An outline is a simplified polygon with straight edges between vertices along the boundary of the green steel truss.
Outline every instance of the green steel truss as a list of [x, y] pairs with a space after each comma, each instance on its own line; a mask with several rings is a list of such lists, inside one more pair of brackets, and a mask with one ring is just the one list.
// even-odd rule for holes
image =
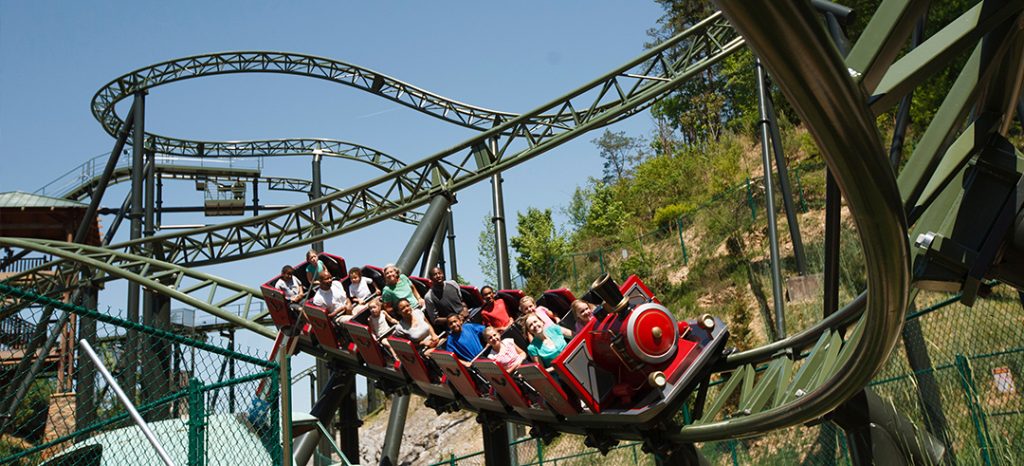
[[388, 219], [427, 203], [433, 194], [443, 191], [457, 191], [534, 157], [570, 139], [632, 112], [669, 92], [690, 77], [738, 49], [743, 43], [720, 15], [714, 15], [673, 39], [653, 49], [622, 67], [561, 98], [506, 122], [452, 148], [356, 186], [307, 203], [260, 216], [207, 228], [156, 236], [138, 241], [118, 244], [111, 247], [146, 255], [147, 250], [159, 246], [169, 262], [196, 266], [262, 255], [329, 238]]
[[[146, 257], [129, 254], [112, 249], [56, 241], [14, 238], [0, 238], [0, 244], [7, 247], [37, 251], [65, 260], [61, 264], [75, 264], [71, 267], [64, 266], [52, 268], [52, 273], [35, 272], [9, 279], [4, 282], [24, 288], [41, 295], [50, 295], [56, 290], [65, 289], [85, 281], [82, 277], [91, 277], [90, 281], [98, 283], [111, 279], [123, 279], [133, 282], [231, 323], [272, 339], [277, 333], [256, 322], [263, 319], [262, 293], [257, 289], [192, 269]], [[224, 310], [227, 306], [238, 307], [240, 312], [235, 313]], [[0, 317], [4, 317], [13, 307], [0, 313]]]
[[[363, 163], [388, 173], [404, 167], [405, 163], [390, 155], [368, 147], [350, 142], [316, 138], [247, 141], [243, 143], [208, 142], [210, 149], [203, 152], [205, 157], [242, 158], [282, 157], [287, 156], [310, 156], [317, 153], [326, 158], [335, 158]], [[90, 196], [92, 189], [99, 179], [104, 163], [109, 156], [104, 154], [87, 161], [67, 172], [37, 191], [46, 195], [81, 200]], [[158, 162], [184, 168], [191, 166], [188, 162], [200, 163], [202, 159], [195, 154], [184, 154], [156, 151], [161, 156], [167, 156], [163, 161], [158, 158]], [[118, 164], [118, 168], [130, 168], [131, 147], [125, 147], [127, 153]], [[173, 163], [184, 159], [184, 164]], [[244, 150], [236, 144], [245, 144]]]
[[[49, 242], [0, 239], [0, 244], [38, 250], [150, 286], [154, 275], [193, 277], [186, 267], [251, 257], [309, 243], [369, 225], [424, 204], [435, 193], [458, 190], [525, 161], [587, 131], [642, 108], [743, 44], [737, 29], [756, 52], [814, 136], [856, 222], [867, 263], [868, 290], [839, 311], [799, 333], [759, 348], [729, 355], [716, 371], [703, 412], [693, 423], [658, 434], [668, 440], [690, 442], [748, 435], [818, 419], [865, 386], [888, 356], [898, 337], [911, 288], [909, 229], [937, 229], [956, 206], [931, 193], [943, 190], [987, 134], [1004, 134], [1021, 86], [1021, 1], [983, 1], [912, 52], [899, 57], [913, 25], [927, 8], [927, 1], [885, 0], [873, 15], [865, 32], [844, 61], [820, 26], [819, 15], [804, 2], [722, 0], [720, 4], [736, 25], [736, 31], [718, 13], [624, 66], [557, 100], [504, 122], [474, 138], [394, 172], [303, 205], [238, 222], [116, 245], [111, 251]], [[888, 165], [875, 119], [937, 69], [972, 49], [972, 55], [904, 168], [897, 176]], [[155, 289], [215, 314], [225, 298], [198, 299], [191, 296], [213, 286], [213, 277], [203, 276], [187, 287], [167, 286]], [[143, 258], [159, 247], [171, 265]], [[251, 299], [256, 291], [236, 289], [237, 299]], [[645, 435], [639, 432], [620, 432], [622, 439]], [[324, 209], [322, 222], [315, 219], [314, 208]], [[119, 95], [130, 95], [128, 81]], [[251, 322], [238, 322], [241, 327], [254, 328]], [[312, 234], [320, 226], [326, 233]]]
[[[246, 175], [246, 170], [233, 170], [213, 169], [209, 167], [180, 165], [166, 165], [156, 164], [157, 176], [166, 179], [195, 180], [202, 176], [209, 178], [217, 176], [229, 177], [254, 179], [253, 173]], [[266, 184], [269, 190], [309, 193], [311, 188], [312, 182], [306, 179], [285, 177], [264, 176], [256, 172], [255, 177]], [[73, 187], [64, 193], [63, 197], [77, 200], [88, 199], [101, 178], [97, 175]], [[131, 180], [131, 166], [119, 166], [112, 172], [109, 181], [110, 185]], [[422, 216], [422, 212], [408, 211], [392, 219], [413, 225], [417, 224]], [[322, 183], [321, 188], [322, 194], [327, 195], [340, 191], [337, 187]], [[388, 169], [379, 166], [384, 171], [388, 173]]]

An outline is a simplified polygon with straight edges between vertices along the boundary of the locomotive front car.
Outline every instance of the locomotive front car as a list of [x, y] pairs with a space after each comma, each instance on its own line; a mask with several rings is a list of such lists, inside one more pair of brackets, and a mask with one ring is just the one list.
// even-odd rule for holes
[[596, 315], [553, 362], [556, 373], [590, 410], [567, 418], [570, 422], [576, 419], [591, 426], [652, 425], [659, 421], [662, 413], [669, 416], [685, 401], [686, 396], [720, 356], [728, 337], [727, 326], [719, 319], [706, 314], [695, 320], [677, 321], [672, 312], [660, 303], [638, 277], [632, 275], [621, 287], [605, 274], [593, 284], [592, 290], [603, 302]]

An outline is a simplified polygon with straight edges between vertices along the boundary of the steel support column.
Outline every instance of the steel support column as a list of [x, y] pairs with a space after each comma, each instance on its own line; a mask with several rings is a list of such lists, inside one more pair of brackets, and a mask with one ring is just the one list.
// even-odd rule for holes
[[[910, 110], [913, 94], [913, 89], [902, 98], [898, 107], [891, 145], [890, 146], [890, 162], [895, 173], [898, 173], [898, 169], [901, 162], [902, 158], [906, 129], [909, 124]], [[918, 22], [912, 35], [911, 44], [911, 48], [918, 46], [921, 42], [923, 37], [926, 17], [922, 17]]]
[[[171, 352], [169, 344], [158, 337], [148, 335], [140, 338], [145, 345], [140, 354], [142, 361], [142, 377], [140, 384], [144, 402], [162, 398], [171, 391], [171, 381], [174, 375], [170, 373]], [[156, 230], [156, 164], [154, 151], [147, 149], [143, 153], [145, 157], [144, 216], [144, 237], [152, 237]], [[170, 299], [154, 291], [145, 291], [143, 295], [143, 324], [157, 329], [166, 330], [170, 328]], [[150, 421], [165, 419], [170, 415], [170, 409], [166, 410], [155, 410], [146, 414], [146, 419]], [[162, 254], [158, 246], [150, 248], [155, 259], [162, 260]]]
[[130, 212], [131, 200], [132, 196], [130, 191], [125, 197], [120, 208], [116, 212], [115, 218], [110, 224], [101, 243], [105, 246], [111, 243], [116, 233], [123, 222], [126, 215]]
[[79, 243], [83, 242], [94, 220], [90, 221], [90, 219], [95, 219], [97, 210], [114, 171], [121, 153], [123, 150], [130, 132], [135, 122], [134, 116], [136, 112], [137, 103], [134, 102], [125, 120], [125, 123], [119, 132], [110, 156], [97, 184], [92, 193], [90, 202], [82, 221], [76, 232], [74, 242]]
[[[355, 387], [353, 374], [346, 371], [330, 371], [330, 379], [323, 382], [324, 389], [320, 390], [316, 403], [311, 410], [310, 414], [316, 417], [318, 421], [326, 427], [331, 424], [336, 412], [347, 396], [354, 396]], [[319, 430], [312, 430], [301, 436], [294, 447], [295, 464], [304, 465], [308, 463], [313, 454], [314, 450], [318, 450], [318, 445], [325, 441]], [[358, 435], [358, 426], [356, 426], [356, 439]], [[358, 446], [356, 442], [356, 451], [358, 455]]]
[[759, 59], [755, 59], [758, 85], [758, 93], [762, 147], [762, 156], [766, 203], [773, 297], [776, 325], [776, 338], [783, 339], [786, 335], [784, 299], [782, 289], [778, 240], [773, 191], [771, 156], [769, 146], [771, 139], [769, 127], [766, 102], [767, 98], [765, 84], [765, 71]]
[[[96, 367], [84, 352], [78, 351], [77, 356], [77, 366], [75, 371], [76, 381], [76, 408], [75, 412], [76, 426], [81, 427], [89, 425], [95, 421], [96, 409], [96, 395], [95, 388]], [[79, 317], [79, 338], [95, 344], [97, 336], [97, 327], [95, 319], [83, 316]], [[82, 301], [81, 305], [88, 309], [98, 309], [98, 289], [94, 286], [87, 286], [81, 290]]]
[[259, 175], [255, 175], [252, 182], [253, 188], [253, 199], [252, 197], [253, 205], [253, 215], [258, 217], [259, 213]]
[[454, 200], [449, 193], [440, 193], [433, 197], [428, 208], [416, 229], [395, 264], [405, 274], [411, 273], [417, 262], [427, 248], [431, 246], [437, 231], [445, 219], [445, 215], [449, 206]]
[[[309, 196], [311, 200], [322, 197], [322, 152], [318, 149], [313, 152], [311, 164], [311, 182]], [[327, 389], [329, 380], [332, 376], [325, 360], [316, 357], [315, 363], [316, 369], [317, 392], [322, 393]], [[320, 442], [317, 449], [320, 454], [314, 463], [318, 466], [324, 466], [322, 459], [330, 454], [330, 445], [327, 439], [319, 439], [319, 434], [316, 435]], [[322, 210], [318, 205], [313, 212], [315, 226], [313, 230], [314, 236], [324, 233], [320, 227], [322, 220]], [[331, 409], [331, 416], [322, 423], [329, 433], [333, 425], [332, 419], [335, 409]], [[312, 248], [319, 252], [324, 252], [324, 241], [317, 241], [312, 244]], [[301, 451], [302, 443], [296, 450]]]
[[156, 175], [156, 205], [155, 224], [153, 230], [158, 231], [162, 222], [163, 196], [163, 184], [162, 177]]
[[338, 415], [339, 419], [336, 431], [340, 431], [340, 447], [342, 452], [349, 461], [356, 464], [360, 463], [359, 442], [359, 430], [363, 422], [359, 419], [357, 399], [356, 381], [356, 377], [354, 373], [348, 373], [342, 376], [346, 378], [343, 383], [351, 388], [343, 392]]
[[[427, 210], [395, 265], [404, 273], [409, 273], [425, 249], [430, 246], [437, 230], [445, 219], [450, 206], [454, 201], [450, 193], [439, 193], [433, 197]], [[408, 409], [410, 394], [397, 394], [392, 396], [392, 402], [381, 459], [381, 465], [397, 465], [400, 452], [401, 441]]]
[[[409, 273], [416, 264], [417, 260], [431, 244], [437, 230], [443, 222], [448, 208], [453, 201], [448, 193], [440, 193], [432, 198], [430, 205], [396, 263], [397, 267], [404, 273]], [[345, 399], [342, 388], [345, 384], [355, 390], [355, 378], [350, 374], [343, 374], [332, 371], [330, 379], [323, 387], [311, 414], [325, 422], [329, 422]], [[396, 464], [400, 448], [410, 395], [394, 395], [381, 460], [383, 464]], [[295, 451], [295, 464], [307, 464], [316, 446], [321, 441], [321, 434], [317, 431], [311, 431], [303, 436]], [[343, 437], [353, 439], [346, 451], [350, 448], [358, 454], [358, 423], [349, 422], [347, 432], [343, 432]], [[343, 412], [343, 421], [351, 421], [353, 417]], [[322, 379], [318, 372], [318, 382]], [[354, 402], [349, 406], [355, 407]]]
[[496, 275], [498, 283], [494, 284], [497, 289], [506, 289], [511, 288], [511, 283], [509, 257], [508, 248], [502, 185], [503, 181], [500, 173], [491, 176], [493, 208], [493, 212], [492, 223], [494, 224], [495, 240], [495, 254], [497, 271]]
[[885, 401], [870, 389], [866, 389], [842, 405], [835, 411], [833, 419], [846, 433], [852, 461], [854, 465], [881, 464], [935, 464], [941, 462], [945, 453], [943, 444], [925, 431], [919, 430], [889, 402]]
[[389, 413], [388, 424], [384, 441], [384, 446], [380, 461], [380, 466], [397, 466], [401, 443], [411, 395], [408, 394], [392, 395], [392, 401]]
[[781, 141], [781, 136], [776, 113], [772, 102], [769, 83], [764, 81], [763, 85], [769, 87], [765, 92], [765, 104], [771, 138], [773, 152], [775, 159], [780, 189], [790, 232], [798, 273], [801, 277], [807, 275], [807, 262], [796, 208], [794, 207], [792, 191], [789, 179], [788, 168]]
[[[314, 150], [312, 161], [311, 183], [309, 196], [311, 200], [322, 197], [321, 170], [322, 154], [320, 150]], [[322, 233], [321, 223], [322, 221], [322, 211], [319, 205], [313, 208], [315, 226], [312, 233], [314, 236]], [[313, 243], [312, 247], [319, 252], [323, 252], [323, 241], [318, 241]]]
[[491, 419], [485, 418], [480, 424], [482, 433], [483, 447], [485, 463], [488, 466], [510, 466], [514, 463], [512, 458], [510, 440], [511, 429], [509, 429], [509, 423], [503, 421], [499, 419]]
[[433, 240], [429, 249], [424, 256], [424, 261], [421, 267], [420, 276], [428, 277], [429, 270], [436, 266], [440, 266], [444, 270], [444, 262], [443, 258], [445, 234], [447, 230], [447, 222], [442, 222], [436, 232]]
[[[134, 122], [132, 132], [132, 142], [131, 199], [130, 228], [130, 239], [135, 240], [142, 237], [144, 165], [145, 149], [144, 145], [145, 129], [145, 91], [134, 94]], [[122, 385], [129, 399], [135, 399], [138, 367], [138, 358], [142, 348], [138, 341], [139, 336], [136, 330], [128, 330], [125, 355], [126, 369], [122, 378]], [[137, 283], [129, 282], [127, 292], [127, 320], [134, 322], [139, 322], [140, 287]]]
[[448, 226], [447, 231], [449, 263], [451, 272], [450, 279], [454, 280], [458, 280], [458, 276], [455, 243], [456, 236], [454, 232], [454, 222], [452, 209], [449, 206], [447, 214], [447, 222]]
[[[927, 430], [950, 451], [945, 457], [947, 464], [954, 464], [955, 460], [952, 440], [949, 436], [947, 430], [948, 423], [942, 405], [939, 386], [936, 381], [934, 373], [934, 367], [930, 358], [919, 319], [912, 319], [905, 323], [902, 333], [902, 339], [910, 367], [915, 379], [919, 401]], [[913, 312], [913, 304], [909, 310]]]

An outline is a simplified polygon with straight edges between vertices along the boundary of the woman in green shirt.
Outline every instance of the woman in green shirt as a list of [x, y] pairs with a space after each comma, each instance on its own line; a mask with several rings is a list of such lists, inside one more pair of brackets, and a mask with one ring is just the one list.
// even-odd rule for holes
[[527, 349], [527, 353], [533, 361], [549, 369], [552, 362], [562, 351], [567, 345], [567, 339], [572, 338], [572, 332], [568, 329], [559, 325], [551, 325], [545, 326], [543, 321], [534, 313], [521, 317], [521, 324], [532, 337]]
[[414, 310], [423, 310], [425, 302], [409, 278], [404, 274], [402, 274], [396, 266], [390, 264], [385, 267], [384, 272], [385, 285], [382, 290], [381, 297], [382, 302], [390, 306], [393, 312], [397, 312], [397, 307], [398, 301], [405, 299], [411, 304]]
[[307, 280], [311, 285], [311, 287], [315, 286], [319, 284], [319, 278], [321, 274], [325, 269], [323, 262], [319, 260], [317, 251], [311, 249], [306, 254], [306, 259], [307, 263], [305, 269]]

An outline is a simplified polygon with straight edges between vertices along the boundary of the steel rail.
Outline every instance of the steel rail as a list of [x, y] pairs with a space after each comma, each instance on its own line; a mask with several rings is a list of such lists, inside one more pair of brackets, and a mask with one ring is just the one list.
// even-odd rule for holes
[[[197, 179], [198, 176], [212, 174], [206, 172], [207, 167], [183, 165], [166, 165], [156, 164], [157, 176], [166, 179]], [[259, 180], [267, 185], [270, 190], [308, 193], [310, 181], [301, 178], [260, 176]], [[62, 196], [68, 199], [81, 200], [89, 197], [92, 190], [99, 181], [100, 177], [96, 176], [72, 188]], [[115, 168], [108, 183], [115, 184], [130, 181], [131, 167], [123, 166]], [[423, 213], [411, 211], [392, 219], [405, 223], [416, 225]], [[342, 189], [326, 184], [321, 184], [321, 191], [329, 195]], [[237, 177], [244, 177], [244, 175], [237, 175], [223, 174], [224, 178]], [[383, 171], [388, 172], [387, 168], [376, 166]]]
[[[345, 85], [374, 94], [442, 120], [480, 131], [488, 130], [504, 122], [519, 117], [516, 113], [494, 110], [457, 101], [404, 82], [373, 70], [337, 60], [305, 54], [270, 51], [230, 51], [192, 56], [167, 61], [140, 68], [115, 78], [97, 91], [92, 100], [92, 113], [110, 135], [114, 135], [124, 122], [116, 113], [116, 103], [132, 96], [136, 92], [175, 82], [209, 76], [243, 73], [265, 73], [284, 74], [315, 78]], [[197, 142], [147, 133], [147, 140], [152, 140], [155, 147], [171, 147], [187, 151], [198, 150]], [[563, 123], [575, 116], [561, 113], [548, 115], [537, 114], [532, 117], [535, 124], [547, 125]]]
[[[384, 172], [390, 172], [405, 166], [404, 162], [388, 154], [369, 147], [345, 141], [320, 138], [306, 138], [302, 139], [278, 139], [232, 142], [194, 141], [208, 157], [231, 158], [250, 158], [300, 156], [312, 156], [315, 152], [324, 157], [346, 159], [366, 164], [379, 169]], [[79, 191], [88, 183], [98, 178], [95, 169], [97, 160], [107, 158], [106, 154], [91, 159], [52, 181], [36, 192], [43, 191], [50, 186], [59, 183], [62, 178], [78, 178], [77, 184], [51, 195], [81, 200], [84, 196]], [[155, 147], [154, 152], [162, 156], [175, 157], [184, 157], [201, 162], [203, 158], [197, 153], [181, 153], [175, 152], [166, 147]], [[92, 176], [84, 173], [89, 167], [94, 167]], [[127, 167], [127, 163], [121, 163], [118, 168]]]
[[[715, 14], [674, 38], [652, 49], [621, 67], [566, 95], [451, 148], [388, 174], [316, 200], [256, 217], [195, 230], [155, 236], [111, 246], [125, 250], [141, 251], [155, 243], [163, 248], [169, 261], [195, 266], [253, 257], [319, 241], [379, 222], [425, 204], [432, 193], [441, 190], [457, 191], [528, 160], [590, 130], [601, 126], [665, 95], [691, 77], [738, 49], [743, 43], [720, 14]], [[555, 111], [557, 123], [541, 122], [536, 117]], [[313, 219], [315, 209], [322, 209], [324, 221], [318, 225]], [[486, 142], [498, 139], [495, 151]], [[684, 56], [676, 58], [674, 53], [682, 50]], [[324, 233], [314, 234], [318, 227]]]
[[[875, 118], [867, 104], [868, 96], [850, 75], [844, 62], [820, 25], [817, 13], [805, 2], [788, 2], [721, 0], [719, 5], [761, 59], [815, 138], [826, 162], [840, 187], [859, 232], [868, 272], [866, 302], [855, 336], [843, 344], [844, 361], [832, 367], [824, 381], [797, 397], [750, 415], [686, 426], [678, 434], [678, 440], [699, 441], [726, 436], [749, 435], [798, 424], [826, 414], [866, 385], [885, 362], [898, 337], [910, 287], [910, 256], [906, 222], [899, 193], [875, 124]], [[775, 373], [788, 373], [792, 367], [789, 355], [778, 355], [772, 362]], [[776, 399], [785, 398], [787, 393], [776, 393]]]

